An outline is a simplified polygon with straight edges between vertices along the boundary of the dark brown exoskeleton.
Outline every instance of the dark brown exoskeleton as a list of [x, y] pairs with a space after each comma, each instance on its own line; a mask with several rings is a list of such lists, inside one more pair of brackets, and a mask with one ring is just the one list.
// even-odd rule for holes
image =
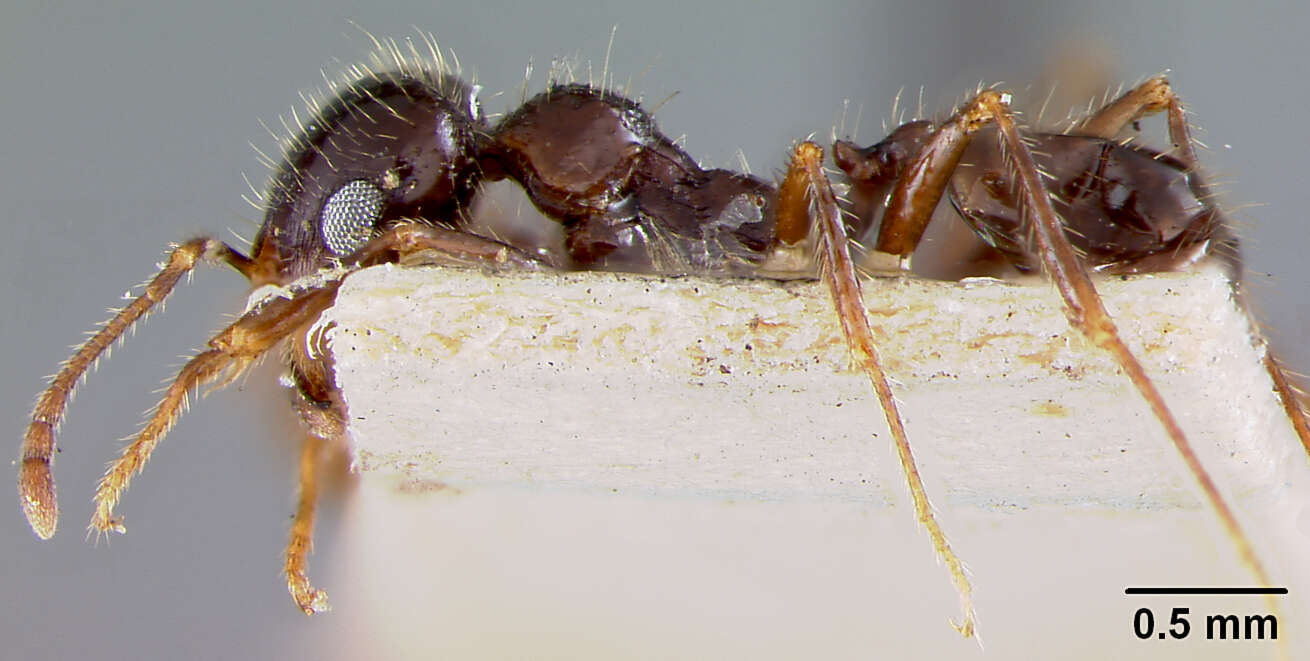
[[[1261, 584], [1271, 583], [1251, 543], [1214, 484], [1158, 390], [1122, 340], [1087, 273], [1144, 273], [1186, 269], [1208, 258], [1220, 259], [1234, 280], [1240, 272], [1238, 244], [1197, 171], [1197, 163], [1182, 105], [1163, 76], [1144, 82], [1075, 125], [1067, 134], [1019, 133], [1008, 108], [1008, 95], [982, 91], [942, 125], [917, 120], [900, 126], [885, 140], [865, 149], [841, 140], [834, 145], [834, 159], [851, 181], [852, 214], [845, 227], [852, 236], [881, 254], [895, 256], [905, 268], [943, 194], [947, 193], [955, 210], [986, 244], [1019, 271], [1044, 270], [1055, 282], [1070, 322], [1094, 344], [1110, 353], [1149, 405], [1219, 517], [1242, 560]], [[1144, 115], [1166, 112], [1172, 151], [1162, 154], [1115, 138]], [[1310, 451], [1310, 429], [1300, 403], [1273, 357], [1266, 352], [1266, 366], [1301, 442]]]
[[[828, 284], [855, 362], [867, 374], [884, 410], [917, 512], [956, 585], [964, 606], [963, 634], [974, 630], [969, 582], [931, 512], [888, 381], [880, 368], [848, 248], [848, 232], [862, 237], [881, 215], [879, 251], [907, 257], [953, 175], [956, 204], [996, 246], [1024, 268], [1044, 267], [1057, 282], [1074, 325], [1114, 354], [1160, 418], [1259, 579], [1267, 583], [1258, 560], [1150, 381], [1116, 334], [1041, 184], [1036, 166], [1000, 93], [983, 92], [942, 125], [912, 124], [868, 151], [838, 142], [837, 157], [864, 201], [849, 221], [822, 168], [822, 149], [809, 141], [796, 146], [785, 178], [778, 187], [748, 175], [702, 167], [661, 133], [641, 106], [614, 93], [580, 85], [553, 86], [491, 127], [482, 116], [471, 87], [441, 69], [403, 63], [394, 73], [364, 73], [318, 111], [289, 147], [267, 196], [265, 218], [249, 257], [215, 239], [201, 238], [179, 245], [145, 290], [78, 350], [39, 398], [24, 440], [19, 488], [22, 506], [35, 532], [44, 539], [55, 533], [58, 512], [51, 469], [55, 431], [75, 385], [97, 357], [167, 294], [200, 261], [228, 263], [258, 287], [275, 286], [185, 365], [137, 438], [126, 447], [98, 485], [91, 528], [99, 532], [124, 530], [113, 511], [122, 492], [178, 416], [189, 392], [208, 381], [226, 383], [270, 349], [286, 345], [297, 410], [307, 433], [301, 460], [299, 503], [283, 565], [295, 604], [308, 614], [327, 609], [326, 597], [305, 575], [313, 525], [319, 456], [325, 443], [344, 439], [346, 414], [316, 322], [350, 271], [431, 253], [443, 260], [506, 268], [541, 269], [560, 265], [527, 249], [471, 233], [469, 211], [483, 181], [513, 179], [544, 214], [564, 226], [563, 267], [671, 274], [758, 276], [775, 273], [804, 251]], [[1078, 155], [1092, 165], [1047, 165], [1071, 182], [1065, 221], [1085, 230], [1083, 251], [1113, 255], [1105, 262], [1155, 269], [1185, 254], [1203, 255], [1205, 241], [1225, 241], [1217, 214], [1206, 202], [1199, 180], [1174, 204], [1196, 209], [1198, 221], [1160, 223], [1153, 210], [1104, 236], [1089, 230], [1110, 201], [1159, 197], [1149, 176], [1162, 176], [1173, 189], [1190, 175], [1190, 146], [1178, 128], [1179, 162], [1140, 163], [1103, 137], [1041, 138], [1052, 154]], [[1006, 155], [1000, 165], [957, 168], [971, 135], [993, 125]], [[1087, 135], [1113, 134], [1125, 123], [1162, 106], [1111, 105], [1083, 126]], [[1118, 247], [1117, 230], [1155, 235], [1130, 254]], [[1111, 172], [1126, 171], [1121, 190], [1105, 186]], [[1169, 95], [1171, 126], [1181, 127], [1181, 110]], [[405, 62], [393, 48], [386, 61]], [[1143, 98], [1145, 85], [1124, 98]]]
[[757, 272], [775, 241], [774, 188], [757, 178], [725, 170], [705, 170], [657, 130], [651, 117], [632, 100], [580, 84], [555, 87], [525, 104], [501, 122], [480, 155], [489, 180], [510, 176], [521, 184], [541, 211], [565, 225], [567, 253], [578, 268], [674, 274], [750, 275]]
[[[614, 94], [582, 86], [555, 86], [494, 127], [488, 127], [471, 87], [439, 66], [427, 68], [406, 63], [395, 72], [367, 73], [344, 87], [290, 142], [265, 199], [265, 217], [248, 256], [216, 239], [200, 238], [176, 246], [160, 272], [145, 287], [145, 292], [123, 309], [74, 353], [39, 398], [23, 441], [19, 486], [21, 504], [36, 535], [47, 539], [56, 531], [58, 511], [52, 472], [55, 434], [74, 387], [99, 356], [169, 293], [198, 262], [224, 262], [271, 294], [253, 297], [250, 310], [209, 341], [209, 348], [186, 363], [141, 431], [108, 470], [96, 490], [91, 528], [98, 533], [126, 529], [113, 511], [122, 493], [180, 414], [191, 391], [208, 382], [228, 383], [269, 350], [285, 344], [296, 408], [307, 433], [301, 460], [299, 501], [283, 566], [296, 605], [309, 614], [327, 609], [326, 594], [311, 585], [305, 573], [313, 526], [319, 457], [325, 443], [344, 438], [346, 411], [333, 381], [330, 357], [314, 322], [332, 304], [342, 279], [355, 269], [427, 253], [443, 261], [515, 269], [548, 269], [546, 261], [520, 248], [467, 232], [471, 206], [483, 180], [515, 178], [546, 214], [564, 224], [568, 238], [562, 250], [573, 267], [667, 273], [752, 274], [775, 243], [775, 188], [756, 178], [722, 170], [704, 170], [657, 130], [653, 121], [636, 103]], [[792, 209], [793, 223], [804, 219], [804, 203]], [[404, 61], [396, 51], [385, 53], [390, 62]]]
[[267, 194], [265, 218], [248, 257], [214, 238], [199, 238], [175, 247], [161, 272], [145, 285], [145, 292], [123, 309], [74, 353], [39, 398], [24, 438], [20, 479], [20, 502], [35, 532], [44, 539], [55, 534], [58, 512], [51, 469], [55, 431], [74, 387], [100, 354], [171, 291], [178, 281], [201, 261], [226, 263], [246, 276], [254, 287], [274, 286], [282, 289], [253, 303], [247, 312], [208, 342], [210, 347], [185, 365], [140, 433], [100, 480], [90, 528], [98, 533], [125, 529], [113, 512], [122, 492], [181, 412], [190, 391], [213, 380], [231, 381], [258, 358], [285, 341], [296, 394], [295, 403], [307, 433], [301, 463], [301, 495], [284, 564], [289, 587], [297, 604], [308, 614], [327, 609], [326, 595], [311, 586], [304, 572], [312, 533], [318, 460], [324, 441], [342, 438], [345, 417], [320, 336], [310, 330], [322, 311], [331, 306], [342, 277], [351, 270], [430, 249], [457, 260], [527, 269], [543, 267], [537, 259], [510, 246], [456, 230], [480, 183], [476, 151], [487, 130], [470, 86], [444, 71], [407, 67], [398, 72], [369, 75], [343, 89], [291, 142]]
[[[1025, 133], [1024, 138], [1053, 195], [1052, 206], [1068, 229], [1067, 236], [1088, 270], [1115, 273], [1157, 272], [1183, 269], [1214, 253], [1237, 265], [1237, 246], [1188, 154], [1181, 158], [1112, 140], [1123, 127], [1104, 126], [1105, 135], [1091, 134], [1086, 128], [1069, 134]], [[958, 213], [982, 240], [1022, 273], [1041, 269], [1040, 259], [1027, 231], [1012, 171], [996, 129], [985, 129], [969, 142], [950, 178], [950, 200]], [[851, 180], [855, 215], [848, 229], [856, 239], [871, 231], [894, 184], [903, 175], [912, 157], [922, 152], [933, 133], [933, 123], [915, 120], [898, 127], [887, 139], [864, 150], [842, 140], [835, 145], [835, 160]], [[924, 226], [900, 227], [884, 223], [873, 243], [878, 251], [896, 255], [910, 255], [922, 235]]]

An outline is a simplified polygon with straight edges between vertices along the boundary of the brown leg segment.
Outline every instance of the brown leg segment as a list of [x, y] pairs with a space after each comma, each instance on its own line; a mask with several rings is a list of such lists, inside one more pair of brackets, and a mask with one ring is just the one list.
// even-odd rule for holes
[[807, 238], [813, 224], [810, 212], [811, 205], [809, 192], [812, 186], [808, 173], [799, 161], [799, 156], [803, 151], [807, 156], [814, 150], [813, 143], [806, 142], [797, 146], [785, 177], [778, 190], [777, 199], [776, 228], [776, 237], [779, 242], [789, 245], [795, 245]]
[[[964, 637], [972, 637], [975, 627], [975, 616], [972, 601], [972, 590], [962, 562], [952, 549], [933, 513], [890, 385], [881, 367], [863, 302], [837, 200], [822, 166], [822, 149], [813, 142], [799, 144], [793, 155], [782, 189], [794, 188], [803, 183], [807, 191], [819, 230], [823, 277], [830, 289], [852, 357], [868, 377], [883, 409], [910, 492], [917, 519], [926, 529], [939, 558], [947, 567], [960, 599], [964, 616], [962, 622], [953, 624]], [[783, 206], [784, 213], [795, 206]]]
[[[1310, 423], [1302, 399], [1290, 384], [1286, 375], [1266, 343], [1265, 365], [1290, 421], [1310, 459]], [[1184, 111], [1178, 98], [1170, 90], [1167, 107], [1169, 132], [1175, 155], [1190, 168], [1195, 168], [1197, 162]], [[1194, 182], [1193, 186], [1203, 186], [1198, 182]]]
[[[1079, 125], [1077, 133], [1111, 140], [1128, 124], [1144, 116], [1160, 112], [1167, 112], [1167, 123], [1174, 156], [1190, 169], [1194, 169], [1198, 162], [1182, 104], [1164, 76], [1158, 76], [1144, 82], [1094, 113]], [[1265, 366], [1293, 427], [1310, 457], [1310, 422], [1301, 401], [1275, 358], [1267, 352]], [[1207, 194], [1204, 185], [1198, 180], [1193, 180], [1192, 185], [1199, 188], [1199, 194]]]
[[67, 360], [38, 399], [22, 442], [19, 491], [22, 508], [34, 532], [43, 539], [49, 539], [56, 531], [59, 513], [51, 466], [55, 445], [55, 431], [59, 425], [76, 386], [98, 358], [156, 305], [168, 296], [182, 277], [191, 272], [198, 262], [226, 262], [246, 275], [250, 268], [250, 260], [216, 239], [202, 238], [190, 241], [176, 247], [161, 270], [146, 286], [144, 293], [119, 311], [108, 321]]
[[477, 266], [508, 266], [519, 270], [544, 268], [545, 264], [528, 253], [503, 243], [463, 232], [440, 227], [415, 223], [409, 223], [394, 227], [368, 243], [352, 257], [361, 267], [396, 261], [414, 253], [429, 251], [448, 261]]
[[[326, 594], [312, 587], [306, 575], [308, 554], [311, 550], [318, 477], [318, 460], [325, 442], [340, 438], [344, 432], [344, 411], [336, 395], [323, 349], [302, 333], [332, 304], [341, 281], [340, 277], [297, 291], [289, 298], [272, 298], [248, 312], [209, 341], [210, 349], [192, 358], [173, 381], [143, 429], [112, 464], [98, 485], [90, 528], [98, 533], [126, 530], [114, 510], [122, 494], [185, 408], [192, 390], [216, 380], [221, 388], [285, 338], [293, 337], [293, 371], [301, 377], [303, 400], [298, 406], [308, 436], [301, 460], [299, 502], [284, 563], [288, 586], [298, 606], [307, 613], [327, 610]], [[19, 485], [21, 502], [35, 533], [46, 539], [55, 532], [58, 513], [51, 469], [55, 432], [75, 385], [99, 356], [173, 289], [179, 280], [201, 261], [224, 261], [255, 281], [269, 280], [263, 267], [214, 239], [196, 239], [176, 248], [159, 274], [147, 284], [145, 293], [122, 310], [72, 356], [39, 399], [24, 440]], [[352, 260], [362, 266], [400, 260], [416, 252], [431, 251], [449, 261], [486, 266], [508, 265], [520, 269], [542, 269], [545, 264], [528, 254], [502, 243], [443, 228], [407, 223], [389, 230], [365, 246]]]
[[319, 480], [319, 467], [324, 448], [331, 443], [340, 441], [344, 434], [345, 416], [339, 405], [311, 401], [302, 390], [301, 396], [295, 406], [301, 418], [302, 425], [306, 431], [299, 467], [299, 490], [296, 510], [284, 556], [283, 571], [286, 577], [288, 590], [299, 608], [308, 616], [330, 610], [327, 592], [314, 588], [308, 577], [308, 555], [313, 551], [313, 536]]
[[[211, 349], [193, 358], [180, 372], [138, 437], [126, 447], [101, 480], [94, 499], [95, 509], [91, 524], [92, 530], [122, 532], [125, 528], [112, 512], [132, 476], [141, 470], [154, 448], [171, 427], [186, 405], [190, 391], [227, 373], [228, 382], [281, 340], [307, 327], [333, 303], [340, 279], [298, 293], [291, 298], [276, 298], [247, 313], [209, 341]], [[423, 250], [431, 250], [456, 260], [480, 264], [510, 264], [522, 268], [541, 267], [539, 261], [504, 244], [446, 229], [416, 224], [407, 224], [393, 228], [365, 246], [356, 257], [363, 264], [389, 262]], [[194, 256], [184, 268], [167, 268], [156, 280], [170, 274], [169, 287], [191, 266]], [[201, 247], [219, 243], [210, 241], [187, 244], [197, 253]], [[115, 326], [116, 334], [121, 334], [122, 328]]]
[[1307, 454], [1310, 459], [1310, 424], [1307, 420], [1306, 404], [1295, 388], [1290, 383], [1282, 367], [1266, 347], [1265, 364], [1273, 382], [1275, 390], [1279, 395], [1286, 413], [1300, 439]]
[[273, 299], [241, 317], [209, 342], [211, 348], [190, 360], [170, 385], [152, 416], [136, 439], [126, 447], [101, 480], [93, 499], [95, 506], [90, 528], [98, 532], [124, 532], [123, 522], [113, 515], [113, 510], [132, 477], [142, 469], [154, 448], [172, 426], [186, 405], [191, 391], [228, 373], [228, 382], [282, 339], [311, 323], [333, 302], [339, 281], [333, 281], [319, 288], [304, 291], [290, 298]]
[[[995, 92], [985, 92], [976, 99], [997, 126], [1018, 180], [1018, 190], [1030, 220], [1042, 262], [1065, 302], [1066, 314], [1072, 326], [1078, 329], [1094, 344], [1110, 353], [1132, 382], [1161, 424], [1228, 534], [1242, 563], [1246, 565], [1260, 584], [1267, 586], [1272, 584], [1249, 538], [1243, 530], [1155, 385], [1120, 336], [1082, 264], [1065, 236], [1062, 223], [1051, 205], [1048, 192], [1043, 185], [1031, 154], [1020, 135], [1004, 98]], [[1268, 600], [1272, 609], [1277, 609], [1277, 602], [1272, 597]]]
[[[1077, 125], [1073, 133], [1112, 141], [1124, 127], [1144, 116], [1169, 109], [1171, 105], [1178, 102], [1165, 76], [1156, 76], [1140, 84], [1094, 112]], [[1182, 159], [1190, 168], [1194, 163], [1194, 159]], [[1176, 138], [1174, 146], [1178, 146]]]
[[[1054, 210], [1031, 154], [1019, 133], [1003, 94], [985, 90], [964, 106], [935, 132], [895, 185], [881, 231], [878, 250], [904, 256], [912, 252], [973, 133], [989, 123], [995, 123], [1018, 182], [1018, 188], [1041, 261], [1062, 296], [1070, 323], [1095, 344], [1111, 354], [1133, 383], [1163, 427], [1222, 524], [1242, 561], [1262, 585], [1272, 584], [1251, 543], [1148, 375], [1122, 340], [1083, 266], [1064, 233], [1063, 223]], [[1091, 132], [1111, 132], [1143, 113], [1168, 109], [1171, 134], [1181, 161], [1195, 163], [1181, 106], [1161, 77], [1135, 89], [1089, 120]], [[883, 235], [895, 238], [884, 242]]]
[[[298, 390], [296, 408], [306, 433], [299, 466], [299, 490], [296, 510], [284, 556], [283, 571], [286, 577], [288, 590], [298, 607], [308, 616], [330, 610], [327, 593], [313, 586], [308, 576], [308, 556], [312, 551], [321, 462], [324, 448], [341, 441], [345, 435], [346, 413], [333, 382], [326, 348], [318, 344], [321, 338], [299, 333], [292, 337], [291, 368]], [[391, 262], [418, 252], [431, 251], [444, 259], [460, 263], [479, 265], [511, 265], [517, 268], [542, 268], [541, 262], [517, 249], [495, 241], [439, 227], [407, 223], [394, 228], [368, 243], [354, 258], [362, 265]]]
[[[332, 378], [329, 354], [319, 343], [321, 338], [299, 333], [292, 336], [291, 368], [298, 391], [295, 406], [306, 434], [299, 465], [299, 488], [297, 506], [284, 555], [283, 571], [286, 577], [288, 590], [298, 607], [308, 616], [330, 610], [327, 592], [313, 587], [308, 575], [308, 556], [312, 552], [321, 463], [324, 449], [340, 443], [345, 435], [346, 413]], [[355, 257], [361, 265], [395, 261], [418, 252], [431, 251], [445, 260], [466, 264], [489, 266], [509, 265], [519, 269], [543, 268], [543, 264], [528, 254], [499, 242], [439, 227], [416, 224], [406, 224], [394, 228], [368, 243]]]
[[294, 406], [305, 434], [299, 468], [297, 507], [284, 556], [284, 568], [288, 590], [299, 608], [307, 615], [324, 612], [330, 609], [326, 592], [313, 587], [308, 577], [308, 556], [312, 551], [320, 468], [324, 448], [344, 447], [347, 413], [333, 379], [330, 354], [320, 333], [297, 333], [292, 339], [290, 372], [296, 385]]
[[299, 491], [296, 511], [284, 557], [284, 571], [288, 589], [298, 607], [307, 615], [325, 612], [330, 609], [326, 592], [313, 587], [307, 575], [308, 565], [308, 554], [312, 552], [316, 502], [318, 491], [318, 466], [321, 452], [325, 442], [316, 436], [306, 435], [299, 464]]
[[986, 124], [987, 119], [976, 98], [964, 106], [934, 132], [931, 138], [911, 161], [893, 188], [882, 220], [876, 247], [878, 251], [895, 255], [905, 258], [914, 252], [942, 197], [972, 135]]
[[1197, 167], [1197, 159], [1181, 102], [1164, 76], [1156, 76], [1140, 84], [1110, 103], [1097, 110], [1079, 124], [1073, 132], [1077, 134], [1112, 140], [1129, 124], [1145, 116], [1167, 111], [1169, 134], [1174, 149], [1172, 155], [1190, 169]]

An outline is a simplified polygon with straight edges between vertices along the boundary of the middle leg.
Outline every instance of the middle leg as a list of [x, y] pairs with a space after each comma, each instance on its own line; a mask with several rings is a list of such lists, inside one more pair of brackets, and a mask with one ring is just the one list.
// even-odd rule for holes
[[818, 232], [820, 269], [830, 291], [852, 358], [869, 379], [883, 410], [909, 490], [917, 520], [925, 527], [939, 559], [946, 565], [961, 602], [963, 621], [952, 624], [966, 638], [974, 635], [976, 617], [972, 601], [972, 589], [963, 564], [950, 545], [932, 510], [890, 383], [881, 365], [865, 309], [840, 208], [830, 182], [822, 167], [823, 151], [811, 141], [796, 146], [780, 194], [779, 225], [799, 226], [798, 216], [812, 217]]

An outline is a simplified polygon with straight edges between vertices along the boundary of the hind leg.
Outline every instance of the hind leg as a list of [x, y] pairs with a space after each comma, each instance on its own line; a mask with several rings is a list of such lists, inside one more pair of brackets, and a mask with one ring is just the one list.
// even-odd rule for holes
[[[1093, 113], [1077, 126], [1076, 132], [1106, 139], [1113, 139], [1129, 124], [1144, 116], [1166, 111], [1170, 138], [1174, 148], [1173, 155], [1191, 169], [1197, 168], [1197, 159], [1188, 124], [1180, 101], [1165, 78], [1159, 75], [1142, 83]], [[1266, 350], [1265, 366], [1278, 393], [1289, 420], [1310, 457], [1310, 425], [1302, 398], [1271, 351]], [[1235, 269], [1239, 269], [1235, 241], [1225, 234], [1215, 240], [1231, 244], [1230, 255], [1219, 255], [1232, 259]], [[1203, 186], [1195, 180], [1193, 186]]]

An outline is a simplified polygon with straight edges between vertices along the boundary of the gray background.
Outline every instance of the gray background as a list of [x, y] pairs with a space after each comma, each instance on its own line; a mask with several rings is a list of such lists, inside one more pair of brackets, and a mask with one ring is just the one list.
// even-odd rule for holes
[[[348, 19], [385, 38], [431, 31], [485, 87], [489, 112], [513, 106], [529, 60], [537, 64], [530, 90], [540, 89], [552, 57], [571, 56], [600, 70], [612, 25], [619, 26], [609, 68], [652, 103], [678, 92], [659, 112], [660, 125], [705, 163], [732, 167], [739, 148], [759, 174], [778, 168], [791, 141], [813, 133], [825, 142], [847, 99], [864, 113], [859, 139], [872, 141], [898, 87], [923, 94], [929, 111], [944, 111], [979, 81], [1004, 81], [1017, 90], [1043, 78], [1055, 51], [1111, 61], [1113, 79], [1130, 82], [1168, 68], [1211, 149], [1202, 156], [1245, 238], [1250, 292], [1276, 343], [1294, 368], [1310, 369], [1302, 331], [1310, 314], [1301, 212], [1306, 153], [1305, 10], [1266, 6], [1190, 8], [1187, 3], [1099, 3], [1048, 9], [1043, 3], [830, 3], [815, 9], [701, 3], [509, 4], [481, 0], [461, 3], [214, 3], [188, 8], [120, 3], [115, 8], [27, 2], [0, 10], [0, 169], [0, 193], [11, 238], [3, 243], [4, 416], [14, 450], [42, 380], [127, 288], [150, 274], [166, 243], [202, 233], [251, 235], [259, 215], [241, 200], [244, 172], [258, 185], [265, 175], [248, 143], [270, 146], [258, 119], [274, 123], [307, 90], [367, 52], [367, 42]], [[132, 534], [92, 547], [81, 534], [98, 472], [155, 399], [151, 392], [243, 302], [246, 287], [234, 273], [206, 269], [89, 380], [62, 430], [58, 473], [65, 516], [58, 537], [38, 543], [14, 505], [0, 519], [0, 658], [266, 658], [327, 656], [350, 620], [349, 603], [329, 617], [306, 619], [292, 608], [277, 573], [292, 497], [296, 433], [268, 366], [199, 404], [174, 431], [121, 506]], [[315, 563], [326, 568], [333, 558], [339, 497], [327, 501]], [[330, 589], [335, 577], [318, 573], [318, 583]]]

